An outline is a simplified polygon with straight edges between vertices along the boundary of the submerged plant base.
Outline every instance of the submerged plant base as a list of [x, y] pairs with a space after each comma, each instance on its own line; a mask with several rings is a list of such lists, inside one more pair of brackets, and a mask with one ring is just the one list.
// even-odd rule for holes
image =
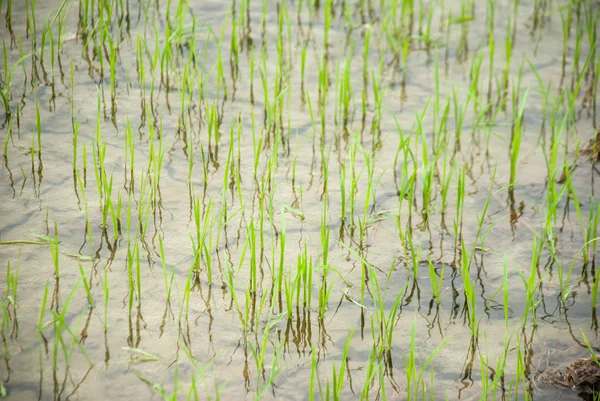
[[565, 388], [568, 388], [578, 392], [578, 396], [587, 401], [598, 400], [600, 393], [600, 366], [593, 358], [582, 358], [576, 360], [566, 367], [560, 368], [549, 368], [537, 375], [534, 380], [536, 384], [542, 383]]
[[584, 154], [588, 153], [591, 154], [591, 157], [593, 161], [600, 161], [600, 131], [597, 131], [594, 136], [590, 139], [587, 147], [581, 149]]

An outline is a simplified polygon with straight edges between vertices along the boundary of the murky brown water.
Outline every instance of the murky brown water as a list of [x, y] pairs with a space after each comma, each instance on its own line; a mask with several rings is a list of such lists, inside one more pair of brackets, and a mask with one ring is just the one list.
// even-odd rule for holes
[[[253, 4], [189, 1], [180, 13], [174, 1], [167, 17], [167, 2], [114, 2], [110, 24], [102, 21], [96, 8], [82, 29], [83, 3], [67, 1], [51, 32], [64, 40], [52, 67], [49, 40], [41, 35], [44, 21], [52, 22], [61, 1], [37, 2], [37, 52], [14, 69], [10, 91], [12, 134], [7, 121], [0, 131], [0, 141], [8, 146], [0, 173], [0, 241], [39, 240], [34, 234], [60, 238], [58, 277], [49, 245], [2, 243], [0, 253], [7, 274], [0, 274], [3, 308], [1, 379], [9, 399], [159, 399], [162, 390], [178, 399], [254, 398], [309, 399], [312, 357], [317, 361], [316, 398], [323, 398], [339, 377], [346, 339], [351, 339], [339, 398], [358, 399], [366, 386], [371, 398], [409, 399], [406, 363], [415, 326], [414, 352], [419, 367], [444, 339], [448, 339], [424, 374], [426, 393], [436, 399], [481, 399], [506, 349], [505, 377], [495, 388], [496, 399], [541, 399], [551, 393], [562, 399], [579, 399], [576, 392], [537, 389], [528, 382], [538, 371], [588, 354], [582, 333], [598, 347], [598, 324], [592, 298], [596, 269], [593, 249], [586, 265], [579, 250], [586, 242], [572, 194], [567, 190], [558, 203], [556, 220], [550, 226], [557, 255], [554, 260], [546, 243], [534, 270], [542, 284], [535, 292], [537, 321], [521, 325], [527, 296], [518, 269], [530, 277], [533, 243], [545, 236], [548, 159], [552, 142], [552, 105], [562, 89], [574, 87], [573, 77], [591, 51], [588, 39], [582, 40], [579, 61], [575, 60], [576, 26], [598, 11], [598, 2], [582, 1], [577, 25], [575, 6], [566, 62], [562, 67], [563, 31], [560, 14], [568, 2], [522, 1], [515, 15], [512, 1], [495, 4], [494, 35], [496, 42], [492, 80], [489, 76], [488, 4], [463, 2], [474, 19], [450, 24], [449, 46], [445, 47], [448, 17], [461, 14], [461, 2], [447, 1], [415, 5], [412, 31], [407, 35], [408, 19], [392, 2], [334, 2], [327, 46], [323, 46], [325, 5], [314, 6], [269, 2]], [[558, 162], [576, 166], [571, 179], [585, 226], [592, 206], [598, 203], [596, 169], [581, 151], [594, 134], [595, 102], [585, 95], [595, 80], [588, 70], [575, 103], [576, 119], [558, 140]], [[25, 3], [13, 2], [10, 16], [0, 28], [9, 68], [20, 58], [19, 39], [26, 55], [33, 51]], [[285, 294], [273, 290], [281, 261], [288, 282], [294, 283], [298, 259], [305, 252], [314, 267], [311, 306], [295, 299], [288, 319]], [[479, 337], [472, 337], [460, 268], [462, 257], [455, 224], [473, 261], [470, 273], [475, 292]], [[526, 100], [523, 116], [524, 127], [514, 188], [509, 191], [512, 98]], [[397, 309], [390, 354], [372, 353], [382, 349], [375, 282], [380, 286], [386, 317], [403, 285], [409, 284]], [[106, 197], [98, 194], [96, 172], [111, 181], [114, 212], [120, 199], [120, 229], [115, 236], [110, 214], [104, 227], [101, 219]], [[322, 220], [326, 201], [328, 285], [332, 288], [324, 317], [319, 315], [319, 292], [323, 284]], [[424, 155], [437, 166], [433, 178], [429, 214], [423, 213]], [[501, 107], [506, 31], [514, 37], [505, 110]], [[427, 260], [445, 271], [439, 306], [434, 302]], [[340, 182], [342, 167], [345, 172], [345, 196], [348, 200], [353, 176], [356, 184], [354, 216], [348, 207], [343, 221]], [[402, 168], [417, 175], [413, 206], [404, 198]], [[342, 114], [339, 88], [346, 68], [351, 85], [348, 116]], [[464, 214], [456, 220], [457, 171], [465, 171]], [[469, 97], [472, 61], [482, 56], [477, 95]], [[202, 244], [199, 262], [194, 255], [197, 233], [193, 202], [201, 208]], [[443, 166], [453, 169], [446, 209], [441, 209]], [[439, 125], [448, 101], [447, 141], [438, 143], [439, 158], [435, 159], [433, 141], [440, 141]], [[502, 271], [506, 259], [510, 318], [505, 326]], [[483, 226], [484, 243], [473, 244], [491, 186], [492, 193]], [[573, 292], [562, 301], [559, 268], [568, 273]], [[116, 49], [115, 94], [111, 96], [110, 37]], [[411, 253], [401, 238], [409, 233], [419, 254], [414, 275]], [[78, 121], [77, 174], [73, 171], [73, 120]], [[319, 85], [321, 62], [327, 72], [327, 102]], [[232, 12], [236, 21], [237, 65], [232, 55]], [[529, 62], [535, 67], [550, 100], [547, 106]], [[257, 272], [256, 292], [250, 288], [253, 247]], [[402, 38], [411, 37], [406, 68], [402, 60]], [[457, 107], [465, 113], [461, 137], [457, 140]], [[422, 39], [431, 8], [431, 42]], [[233, 299], [227, 266], [232, 266], [237, 304]], [[94, 301], [90, 309], [79, 262]], [[544, 8], [543, 24], [536, 24], [536, 6]], [[143, 79], [135, 51], [143, 48]], [[370, 29], [370, 49], [365, 61], [362, 51]], [[176, 26], [183, 26], [187, 39], [178, 42]], [[378, 368], [369, 382], [369, 364], [373, 357]], [[92, 167], [100, 154], [104, 154], [104, 169]], [[127, 141], [128, 129], [134, 145], [134, 164]], [[434, 119], [435, 91], [440, 94], [439, 111]], [[307, 54], [303, 80], [301, 70], [303, 48]], [[436, 56], [439, 70], [439, 91], [435, 84]], [[165, 266], [160, 259], [160, 238], [164, 245]], [[48, 299], [38, 326], [45, 289]], [[361, 257], [372, 266], [366, 277]], [[280, 260], [282, 233], [285, 229], [285, 249]], [[494, 125], [482, 124], [498, 112]], [[19, 272], [16, 290], [8, 287]], [[3, 63], [2, 80], [6, 88], [7, 72]], [[155, 167], [163, 147], [162, 168]], [[375, 190], [367, 191], [370, 173]], [[365, 114], [362, 110], [363, 87], [366, 94]], [[565, 111], [559, 107], [556, 127]], [[597, 53], [589, 62], [598, 68]]]

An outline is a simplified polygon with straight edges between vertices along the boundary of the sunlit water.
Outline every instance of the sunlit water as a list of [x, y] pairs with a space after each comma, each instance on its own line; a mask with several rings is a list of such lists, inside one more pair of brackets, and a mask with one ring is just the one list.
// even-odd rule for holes
[[[567, 63], [562, 64], [563, 32], [560, 11], [564, 3], [521, 2], [515, 15], [512, 4], [495, 4], [495, 58], [490, 82], [489, 6], [475, 1], [465, 12], [474, 17], [460, 20], [461, 2], [437, 2], [415, 9], [412, 30], [408, 36], [408, 18], [377, 2], [334, 2], [331, 27], [324, 47], [324, 3], [310, 11], [306, 4], [264, 4], [250, 4], [190, 1], [182, 17], [173, 3], [167, 24], [166, 2], [115, 4], [110, 24], [100, 24], [97, 8], [83, 35], [80, 4], [68, 2], [52, 26], [53, 42], [63, 41], [52, 66], [49, 39], [41, 34], [45, 21], [52, 23], [61, 1], [37, 3], [37, 50], [14, 69], [10, 91], [11, 138], [7, 121], [0, 131], [0, 141], [8, 147], [0, 174], [0, 253], [7, 273], [2, 275], [3, 325], [1, 379], [10, 399], [151, 399], [178, 391], [178, 398], [248, 398], [309, 399], [312, 360], [316, 361], [315, 397], [322, 398], [342, 372], [341, 399], [359, 398], [366, 386], [371, 398], [408, 399], [407, 364], [414, 326], [414, 352], [418, 368], [446, 340], [423, 374], [426, 391], [436, 399], [480, 399], [506, 350], [505, 380], [496, 384], [497, 399], [543, 398], [557, 390], [532, 384], [537, 372], [588, 355], [584, 338], [598, 346], [598, 326], [592, 294], [596, 274], [594, 246], [585, 264], [581, 252], [590, 209], [598, 202], [596, 170], [582, 150], [594, 133], [595, 104], [586, 93], [595, 84], [590, 73], [583, 77], [575, 106], [577, 121], [559, 137], [558, 162], [578, 167], [571, 172], [576, 201], [567, 189], [558, 203], [556, 218], [551, 224], [556, 260], [546, 244], [533, 271], [541, 283], [535, 290], [535, 324], [530, 313], [523, 325], [527, 303], [524, 282], [532, 273], [532, 250], [545, 236], [548, 164], [554, 123], [558, 131], [564, 108], [549, 118], [556, 96], [565, 88], [574, 88], [591, 46], [585, 38], [575, 66], [576, 15], [568, 39]], [[20, 58], [19, 40], [26, 55], [33, 51], [25, 4], [13, 1], [10, 19], [0, 28], [9, 68]], [[314, 270], [310, 307], [301, 294], [287, 317], [285, 293], [274, 292], [284, 232], [284, 281], [293, 286], [300, 254]], [[525, 100], [521, 143], [515, 185], [509, 188], [513, 96], [517, 108]], [[473, 337], [460, 267], [464, 257], [472, 258], [470, 277], [475, 293], [479, 337]], [[97, 183], [112, 180], [113, 213], [122, 205], [116, 238], [109, 208], [105, 227], [102, 218], [106, 197], [100, 198]], [[381, 353], [379, 305], [376, 280], [386, 316], [394, 327], [390, 353]], [[326, 289], [330, 289], [326, 312], [319, 316], [319, 293], [324, 283], [322, 221], [329, 232]], [[342, 217], [340, 173], [344, 171], [347, 201], [354, 176], [356, 209]], [[434, 168], [429, 212], [424, 211], [425, 155]], [[403, 166], [417, 178], [413, 206], [405, 199]], [[502, 91], [507, 31], [513, 45], [507, 92]], [[434, 299], [428, 261], [438, 273], [444, 268], [439, 305]], [[456, 214], [458, 174], [464, 170], [465, 199], [462, 220]], [[347, 68], [350, 85], [348, 114], [344, 116], [339, 88]], [[59, 236], [58, 277], [46, 237]], [[441, 207], [444, 165], [451, 177], [446, 208]], [[447, 103], [446, 140], [434, 145]], [[110, 46], [116, 47], [114, 97], [111, 91]], [[477, 91], [470, 94], [473, 68], [482, 57]], [[76, 173], [73, 169], [73, 123], [78, 124]], [[194, 202], [199, 206], [202, 246], [198, 247]], [[236, 22], [237, 62], [232, 55], [232, 17]], [[597, 3], [589, 2], [579, 19], [598, 12]], [[504, 320], [504, 266], [510, 303]], [[346, 369], [340, 372], [345, 343], [350, 338]], [[251, 291], [250, 265], [256, 265], [256, 291]], [[403, 40], [410, 37], [406, 63], [402, 59]], [[319, 78], [328, 81], [327, 102], [319, 85]], [[560, 399], [578, 399], [576, 391], [563, 391]], [[430, 7], [430, 42], [424, 39]], [[368, 31], [371, 44], [365, 61], [363, 55]], [[100, 28], [113, 38], [100, 43]], [[160, 259], [160, 238], [164, 244], [165, 266]], [[489, 200], [480, 234], [478, 222]], [[143, 52], [143, 77], [136, 48]], [[94, 305], [90, 308], [82, 271]], [[456, 127], [465, 113], [459, 140]], [[126, 141], [130, 132], [135, 157]], [[545, 6], [538, 22], [536, 7]], [[533, 66], [549, 99], [548, 105]], [[369, 379], [371, 359], [376, 370]], [[598, 54], [588, 62], [598, 66]], [[42, 245], [10, 241], [40, 241]], [[306, 58], [302, 79], [302, 52]]]

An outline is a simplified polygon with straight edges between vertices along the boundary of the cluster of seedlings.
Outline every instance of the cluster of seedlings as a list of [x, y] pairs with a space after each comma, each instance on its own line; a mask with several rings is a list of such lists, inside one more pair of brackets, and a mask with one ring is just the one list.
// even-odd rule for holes
[[[0, 334], [5, 369], [0, 371], [0, 397], [34, 387], [39, 399], [61, 399], [97, 386], [135, 384], [168, 400], [233, 398], [388, 399], [418, 400], [469, 397], [493, 400], [534, 399], [538, 381], [560, 385], [584, 362], [544, 373], [536, 358], [546, 345], [542, 331], [568, 333], [559, 346], [577, 346], [593, 379], [598, 377], [597, 299], [600, 271], [596, 266], [599, 213], [595, 162], [600, 152], [597, 109], [600, 57], [598, 40], [600, 9], [594, 0], [474, 1], [361, 0], [233, 1], [215, 7], [192, 0], [65, 0], [53, 2], [0, 0], [2, 45], [0, 139], [3, 143], [0, 203], [16, 213], [8, 223], [0, 223], [0, 252], [7, 266], [0, 299], [2, 318]], [[598, 386], [572, 381], [577, 392], [597, 398]], [[39, 358], [39, 378], [14, 363]], [[457, 348], [464, 362], [456, 367]]]

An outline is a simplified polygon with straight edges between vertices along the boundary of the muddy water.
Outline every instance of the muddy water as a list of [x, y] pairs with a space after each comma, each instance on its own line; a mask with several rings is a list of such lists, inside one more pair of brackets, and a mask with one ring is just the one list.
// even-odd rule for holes
[[[162, 2], [116, 2], [108, 24], [96, 8], [85, 20], [83, 4], [67, 2], [51, 29], [54, 43], [63, 38], [52, 63], [48, 36], [41, 33], [45, 20], [52, 21], [62, 2], [48, 1], [36, 5], [37, 36], [28, 22], [25, 4], [14, 4], [1, 29], [9, 68], [20, 58], [19, 39], [28, 58], [15, 68], [9, 93], [11, 122], [1, 127], [0, 140], [8, 145], [0, 175], [0, 251], [6, 272], [2, 277], [3, 322], [1, 379], [9, 399], [151, 399], [176, 393], [176, 398], [249, 398], [309, 399], [312, 360], [316, 361], [315, 396], [322, 399], [342, 372], [341, 399], [359, 398], [365, 387], [371, 396], [408, 399], [407, 360], [414, 326], [413, 348], [418, 367], [447, 339], [424, 374], [426, 392], [436, 399], [480, 399], [496, 375], [499, 358], [506, 358], [505, 375], [495, 388], [498, 399], [540, 399], [549, 393], [528, 383], [538, 371], [587, 354], [582, 333], [597, 347], [598, 327], [592, 296], [596, 254], [585, 264], [579, 251], [586, 241], [574, 202], [578, 201], [584, 225], [597, 200], [597, 172], [580, 151], [594, 134], [594, 104], [583, 96], [593, 80], [587, 74], [575, 104], [577, 120], [560, 135], [558, 157], [572, 165], [573, 195], [561, 197], [552, 225], [556, 259], [545, 244], [533, 272], [542, 283], [535, 291], [535, 324], [530, 314], [525, 324], [526, 293], [519, 269], [529, 279], [533, 247], [545, 234], [548, 155], [552, 144], [552, 103], [590, 53], [589, 41], [583, 40], [577, 64], [575, 21], [567, 41], [567, 63], [562, 67], [563, 32], [558, 3], [544, 9], [541, 25], [536, 24], [536, 1], [496, 5], [493, 29], [496, 46], [491, 78], [488, 6], [477, 3], [466, 6], [473, 18], [457, 21], [462, 5], [451, 0], [415, 8], [412, 31], [407, 35], [409, 17], [384, 2], [335, 2], [325, 47], [325, 7], [280, 3], [250, 4], [190, 1], [182, 13]], [[313, 261], [312, 304], [293, 299], [289, 318], [285, 293], [273, 290], [280, 264], [289, 283], [294, 283], [299, 255]], [[523, 131], [515, 185], [508, 191], [513, 98], [524, 102]], [[464, 257], [472, 258], [470, 277], [474, 287], [479, 336], [473, 337], [460, 266]], [[390, 354], [381, 351], [379, 307], [395, 316]], [[424, 154], [437, 165], [428, 214], [423, 212]], [[108, 196], [97, 187], [112, 180], [112, 204], [119, 223], [116, 236], [109, 208], [106, 226], [101, 216]], [[501, 106], [507, 31], [513, 46], [505, 108]], [[342, 215], [340, 172], [345, 169], [345, 198], [356, 182], [355, 209]], [[339, 87], [347, 65], [351, 89], [348, 116], [342, 114]], [[417, 179], [412, 207], [403, 190], [402, 166]], [[457, 219], [457, 172], [465, 169], [464, 213]], [[439, 305], [434, 301], [428, 262], [443, 276]], [[443, 165], [452, 170], [446, 208], [441, 209]], [[435, 148], [440, 121], [448, 101], [447, 138]], [[477, 94], [471, 93], [472, 63], [482, 56]], [[319, 291], [325, 281], [330, 295], [324, 314], [319, 314]], [[47, 239], [34, 236], [58, 237], [58, 275]], [[562, 299], [559, 270], [569, 273], [570, 294]], [[410, 35], [406, 67], [397, 47]], [[114, 94], [111, 90], [110, 46], [115, 46]], [[198, 203], [202, 247], [198, 247], [194, 203]], [[422, 38], [429, 13], [431, 7], [431, 43]], [[503, 285], [505, 265], [509, 302], [506, 322]], [[550, 101], [548, 105], [528, 61], [534, 66]], [[73, 122], [79, 124], [74, 172]], [[478, 222], [490, 197], [478, 244]], [[559, 399], [579, 399], [576, 392], [565, 391]], [[349, 345], [345, 369], [340, 373], [346, 340]], [[598, 11], [592, 1], [579, 16]], [[330, 240], [322, 246], [322, 219]], [[328, 82], [327, 99], [319, 85], [319, 78]], [[256, 289], [252, 288], [251, 266], [256, 265]], [[415, 261], [406, 239], [409, 232], [415, 249]], [[330, 269], [324, 282], [325, 248]], [[369, 384], [370, 361], [378, 368]], [[460, 138], [458, 132], [461, 109], [464, 116]], [[371, 45], [363, 58], [368, 31]], [[142, 49], [143, 73], [136, 48]], [[397, 309], [393, 305], [405, 283]], [[437, 92], [440, 110], [434, 118]], [[494, 124], [482, 124], [497, 113]], [[307, 55], [302, 78], [303, 48]]]

